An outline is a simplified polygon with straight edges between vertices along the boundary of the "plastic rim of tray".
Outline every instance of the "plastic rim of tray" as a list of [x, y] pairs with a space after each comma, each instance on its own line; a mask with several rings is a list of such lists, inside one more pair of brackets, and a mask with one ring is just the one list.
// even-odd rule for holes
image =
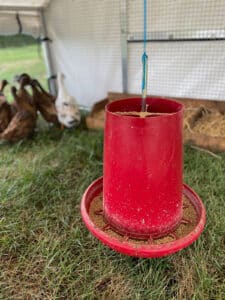
[[[186, 235], [180, 238], [175, 239], [171, 241], [159, 244], [149, 243], [146, 244], [146, 241], [139, 241], [139, 244], [135, 243], [133, 239], [126, 239], [122, 240], [114, 236], [112, 236], [107, 232], [106, 228], [100, 228], [94, 221], [90, 216], [89, 209], [92, 201], [98, 196], [102, 193], [103, 183], [103, 178], [101, 177], [96, 180], [88, 187], [83, 195], [81, 203], [81, 212], [82, 218], [88, 230], [104, 244], [114, 250], [120, 253], [131, 256], [140, 257], [150, 258], [166, 256], [176, 252], [183, 249], [190, 245], [196, 240], [198, 239], [204, 228], [206, 220], [206, 212], [203, 203], [199, 197], [188, 185], [184, 184], [183, 187], [183, 193], [187, 198], [190, 203], [194, 207], [197, 218], [197, 223], [193, 229]], [[109, 229], [113, 230], [112, 228]]]

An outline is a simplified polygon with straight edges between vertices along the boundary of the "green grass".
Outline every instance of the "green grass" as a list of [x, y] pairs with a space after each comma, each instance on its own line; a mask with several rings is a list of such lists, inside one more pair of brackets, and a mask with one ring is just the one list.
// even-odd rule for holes
[[159, 259], [140, 259], [123, 256], [105, 247], [89, 234], [81, 220], [79, 207], [82, 194], [88, 185], [96, 178], [102, 174], [102, 150], [103, 138], [101, 132], [88, 131], [83, 128], [61, 132], [54, 127], [36, 134], [33, 139], [12, 145], [8, 144], [1, 145], [0, 174], [1, 197], [0, 220], [0, 299], [7, 299], [225, 299], [225, 288], [224, 273], [225, 269], [224, 252], [224, 230], [225, 226], [224, 213], [225, 206], [224, 202], [225, 188], [224, 181], [225, 155], [221, 155], [221, 160], [200, 152], [186, 147], [184, 165], [185, 181], [197, 191], [204, 201], [207, 211], [207, 225], [200, 239], [190, 247], [174, 255]]
[[[149, 300], [160, 299], [225, 299], [225, 282], [224, 278], [225, 268], [224, 250], [225, 242], [224, 230], [225, 226], [224, 214], [225, 208], [225, 155], [220, 155], [221, 159], [216, 158], [187, 147], [185, 151], [184, 164], [185, 181], [195, 189], [202, 198], [207, 210], [207, 225], [200, 239], [188, 248], [168, 257], [157, 259], [139, 259], [121, 255], [105, 247], [90, 234], [82, 222], [80, 214], [80, 200], [85, 189], [93, 180], [102, 175], [102, 154], [103, 136], [101, 132], [88, 131], [81, 125], [79, 129], [62, 131], [53, 127], [39, 130], [32, 139], [15, 144], [0, 144], [0, 299], [111, 299], [145, 299]], [[32, 45], [27, 47], [0, 49], [0, 77], [10, 79], [15, 73], [28, 72], [39, 78], [44, 78], [44, 67], [36, 52], [36, 46]]]
[[[16, 85], [14, 80], [14, 76], [23, 73], [28, 73], [33, 77], [37, 79], [46, 87], [47, 87], [46, 77], [45, 72], [45, 67], [42, 56], [41, 50], [37, 44], [32, 44], [34, 45], [30, 45], [19, 47], [0, 48], [0, 80], [5, 79], [9, 81], [11, 85]], [[10, 90], [10, 86], [6, 86], [6, 95], [9, 100], [12, 99]]]
[[37, 40], [31, 36], [23, 34], [22, 35], [16, 34], [18, 35], [0, 36], [0, 48], [18, 47], [26, 46], [28, 45], [32, 45], [38, 42], [37, 41]]

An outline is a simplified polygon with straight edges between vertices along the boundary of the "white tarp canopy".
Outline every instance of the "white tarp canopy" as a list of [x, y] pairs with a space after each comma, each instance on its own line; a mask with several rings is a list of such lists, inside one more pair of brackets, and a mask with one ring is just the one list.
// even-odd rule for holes
[[40, 36], [42, 27], [40, 17], [39, 10], [46, 8], [50, 1], [51, 0], [19, 0], [15, 1], [11, 0], [0, 0], [0, 34], [4, 35], [8, 35], [18, 33], [20, 30], [20, 24], [23, 33], [31, 35], [35, 37]]
[[2, 35], [6, 35], [15, 34], [20, 32], [20, 27], [18, 23], [18, 18], [19, 16], [19, 21], [21, 24], [22, 32], [25, 34], [31, 35], [35, 37], [39, 37], [41, 33], [41, 29], [40, 16], [38, 12], [22, 11], [21, 10], [18, 14], [17, 12], [8, 10], [0, 13], [0, 30]]
[[[51, 73], [55, 74], [58, 70], [65, 74], [67, 87], [70, 93], [75, 96], [80, 104], [90, 107], [93, 103], [105, 97], [108, 91], [122, 92], [123, 88], [123, 63], [127, 64], [127, 80], [128, 92], [140, 93], [142, 68], [141, 61], [143, 46], [140, 42], [127, 42], [127, 61], [124, 61], [123, 42], [124, 32], [121, 28], [121, 8], [126, 2], [126, 34], [132, 41], [137, 35], [142, 36], [143, 26], [143, 0], [66, 0], [6, 1], [0, 0], [0, 34], [18, 33], [18, 21], [16, 17], [16, 12], [20, 16], [23, 32], [37, 37], [41, 34], [49, 36], [53, 42], [49, 44], [52, 61]], [[148, 44], [149, 64], [149, 94], [204, 99], [225, 100], [225, 1], [219, 0], [179, 0], [175, 1], [153, 0], [148, 2], [148, 32], [157, 37], [167, 37], [169, 41], [157, 41]], [[178, 41], [171, 41], [175, 36], [182, 37], [182, 35], [190, 38], [189, 42], [178, 38]], [[46, 28], [43, 28], [43, 20], [40, 13], [44, 10]], [[199, 40], [190, 37], [197, 35], [207, 39]], [[210, 38], [218, 35], [223, 38], [214, 40]]]
[[6, 9], [9, 8], [33, 8], [35, 9], [40, 8], [47, 7], [48, 3], [49, 5], [50, 0], [0, 0], [0, 6], [6, 8]]

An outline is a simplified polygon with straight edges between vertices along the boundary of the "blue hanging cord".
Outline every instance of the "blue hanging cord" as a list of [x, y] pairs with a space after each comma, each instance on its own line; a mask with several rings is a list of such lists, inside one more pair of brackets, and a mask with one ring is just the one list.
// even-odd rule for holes
[[147, 37], [147, 0], [144, 0], [144, 31], [143, 33], [144, 37], [143, 35], [144, 45], [144, 53], [146, 53]]
[[143, 66], [142, 73], [142, 105], [141, 109], [142, 111], [146, 111], [146, 104], [147, 88], [147, 84], [148, 66], [148, 57], [146, 52], [147, 42], [147, 0], [143, 0], [144, 12], [144, 25], [143, 42], [144, 40], [143, 46], [144, 46], [142, 58], [142, 68]]

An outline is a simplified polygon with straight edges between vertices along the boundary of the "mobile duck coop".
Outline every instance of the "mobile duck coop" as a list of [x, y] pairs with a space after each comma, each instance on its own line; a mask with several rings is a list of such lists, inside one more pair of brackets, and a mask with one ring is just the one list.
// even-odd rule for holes
[[[51, 88], [54, 92], [54, 76], [58, 70], [66, 74], [66, 82], [67, 88], [71, 94], [75, 95], [81, 105], [90, 107], [97, 101], [106, 97], [108, 91], [121, 92], [127, 92], [139, 95], [142, 70], [140, 58], [142, 54], [143, 26], [143, 1], [137, 0], [94, 0], [67, 0], [63, 1], [57, 0], [0, 0], [0, 34], [9, 34], [22, 33], [29, 34], [39, 39], [43, 45], [47, 70], [47, 76], [51, 82]], [[148, 90], [151, 95], [181, 98], [204, 99], [221, 101], [225, 99], [224, 71], [225, 67], [224, 49], [225, 45], [225, 22], [224, 13], [225, 5], [224, 1], [216, 0], [195, 1], [191, 0], [163, 1], [149, 0], [147, 15], [148, 20], [147, 31], [147, 52], [149, 53]]]

